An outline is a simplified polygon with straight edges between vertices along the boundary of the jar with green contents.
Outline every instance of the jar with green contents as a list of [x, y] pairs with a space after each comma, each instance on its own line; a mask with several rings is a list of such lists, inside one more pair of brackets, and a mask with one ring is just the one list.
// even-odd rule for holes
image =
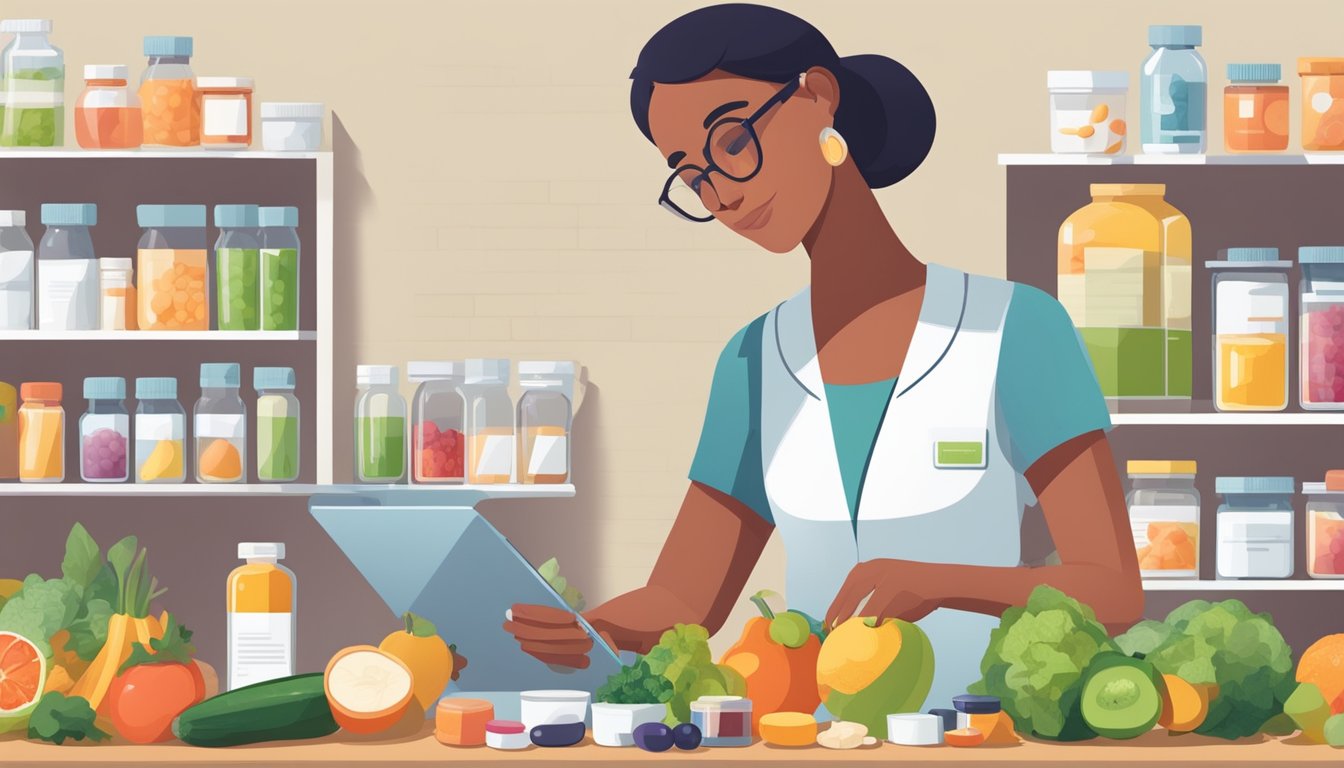
[[258, 480], [262, 482], [292, 482], [299, 477], [300, 404], [294, 394], [295, 374], [291, 367], [259, 367], [254, 370], [254, 388], [257, 393], [256, 451]]
[[63, 145], [64, 123], [64, 58], [62, 52], [47, 40], [53, 26], [51, 20], [35, 19], [8, 19], [0, 22], [0, 34], [13, 33], [14, 37], [0, 55], [0, 133], [0, 146], [17, 147], [58, 147]]
[[355, 408], [355, 427], [356, 476], [359, 483], [397, 483], [405, 477], [406, 453], [406, 403], [397, 389], [398, 372], [396, 366], [360, 365], [357, 370], [358, 395]]
[[254, 205], [217, 205], [214, 209], [214, 223], [221, 231], [215, 245], [218, 325], [218, 330], [247, 331], [259, 329], [259, 297], [260, 247], [256, 234], [259, 218], [258, 207]]
[[259, 212], [261, 231], [261, 322], [263, 330], [298, 330], [300, 243], [296, 229], [298, 225], [298, 209], [294, 207], [262, 207]]

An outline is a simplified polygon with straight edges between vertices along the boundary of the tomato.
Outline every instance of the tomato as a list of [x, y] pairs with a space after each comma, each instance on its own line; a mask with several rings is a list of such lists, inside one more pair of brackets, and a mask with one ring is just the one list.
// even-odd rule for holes
[[171, 729], [172, 720], [187, 709], [205, 698], [205, 682], [198, 665], [172, 662], [142, 664], [132, 667], [115, 678], [101, 707], [119, 735], [134, 743], [145, 744], [172, 740], [173, 736]]

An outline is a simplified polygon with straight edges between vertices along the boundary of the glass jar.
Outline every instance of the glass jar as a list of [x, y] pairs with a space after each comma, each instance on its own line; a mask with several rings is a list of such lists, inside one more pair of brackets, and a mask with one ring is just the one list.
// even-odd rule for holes
[[1301, 247], [1298, 252], [1302, 273], [1299, 292], [1299, 360], [1300, 404], [1307, 410], [1344, 410], [1344, 246]]
[[473, 484], [501, 484], [511, 482], [514, 468], [514, 409], [508, 390], [510, 362], [506, 359], [468, 359], [466, 363], [464, 393], [467, 405], [466, 425], [468, 438], [467, 460], [468, 468], [467, 481]]
[[263, 207], [258, 210], [261, 230], [261, 326], [263, 330], [277, 330], [294, 331], [299, 329], [299, 277], [300, 243], [296, 229], [298, 225], [298, 209], [294, 207]]
[[1192, 392], [1191, 269], [1192, 244], [1190, 224], [1185, 215], [1164, 200], [1165, 184], [1092, 184], [1092, 202], [1070, 215], [1060, 227], [1058, 245], [1058, 295], [1088, 348], [1103, 394], [1110, 399], [1189, 398]]
[[263, 102], [260, 107], [261, 127], [263, 148], [267, 151], [290, 151], [315, 152], [321, 148], [323, 137], [323, 120], [325, 109], [323, 103], [301, 102]]
[[397, 379], [397, 366], [371, 365], [358, 365], [357, 370], [357, 383], [359, 390], [355, 406], [356, 479], [362, 483], [396, 483], [405, 478], [406, 442], [405, 438], [406, 404], [396, 387]]
[[1300, 58], [1298, 63], [1301, 80], [1302, 146], [1305, 151], [1333, 151], [1344, 150], [1344, 58]]
[[523, 361], [518, 364], [519, 382], [523, 390], [517, 409], [518, 448], [517, 471], [519, 482], [526, 484], [562, 484], [570, 481], [570, 440], [574, 371], [574, 363], [566, 361]]
[[1140, 82], [1141, 90], [1141, 136], [1144, 153], [1156, 154], [1199, 154], [1206, 151], [1207, 66], [1196, 48], [1202, 44], [1202, 28], [1197, 25], [1154, 25], [1149, 27], [1149, 44], [1153, 50], [1142, 66]]
[[26, 213], [21, 210], [0, 210], [0, 330], [29, 330], [33, 328], [34, 288], [34, 246], [25, 229]]
[[258, 207], [254, 205], [217, 205], [214, 209], [214, 224], [221, 232], [215, 244], [218, 326], [219, 330], [240, 331], [259, 330], [259, 299], [260, 246], [256, 235], [258, 226]]
[[237, 363], [206, 363], [201, 365], [200, 375], [201, 397], [196, 403], [193, 412], [195, 440], [195, 469], [197, 481], [201, 483], [243, 483], [247, 480], [246, 427], [247, 418], [245, 405], [239, 395], [240, 367]]
[[84, 379], [84, 396], [88, 401], [87, 410], [79, 420], [81, 478], [86, 482], [124, 482], [130, 477], [127, 469], [130, 434], [130, 418], [124, 402], [126, 393], [125, 380], [119, 377], [90, 377]]
[[21, 385], [19, 393], [24, 403], [18, 408], [19, 440], [19, 478], [20, 482], [45, 483], [58, 483], [64, 481], [65, 414], [62, 405], [62, 384], [53, 382], [29, 382]]
[[200, 145], [201, 104], [190, 62], [193, 51], [193, 38], [188, 36], [145, 36], [143, 43], [143, 53], [148, 58], [147, 67], [141, 78], [139, 96], [142, 105], [143, 141], [145, 146], [172, 147], [194, 147]]
[[134, 330], [138, 328], [136, 313], [135, 289], [132, 278], [133, 272], [133, 260], [129, 258], [100, 258], [99, 262], [100, 274], [100, 326], [102, 330]]
[[99, 305], [99, 275], [98, 262], [89, 230], [97, 221], [97, 207], [93, 204], [43, 204], [41, 210], [42, 222], [47, 228], [40, 242], [37, 259], [39, 330], [97, 330], [100, 324]]
[[465, 437], [464, 433], [465, 403], [461, 390], [464, 380], [462, 363], [448, 361], [438, 362], [416, 361], [408, 364], [408, 379], [417, 386], [412, 405], [412, 480], [416, 483], [463, 483], [465, 475]]
[[139, 98], [128, 86], [128, 68], [124, 65], [86, 65], [84, 69], [85, 87], [75, 106], [75, 134], [79, 146], [88, 149], [126, 149], [137, 148], [141, 145], [143, 133], [142, 114]]
[[18, 480], [19, 466], [18, 392], [12, 385], [0, 380], [0, 481]]
[[242, 77], [200, 77], [196, 82], [201, 101], [201, 146], [210, 149], [245, 149], [250, 146], [252, 139], [252, 107], [253, 79]]
[[1125, 111], [1129, 77], [1127, 72], [1085, 71], [1048, 71], [1047, 78], [1051, 107], [1051, 151], [1057, 153], [1073, 153], [1115, 155], [1124, 153], [1127, 130]]
[[1313, 578], [1324, 579], [1335, 579], [1344, 578], [1344, 481], [1344, 474], [1337, 470], [1328, 472], [1324, 483], [1303, 483], [1302, 494], [1307, 495], [1306, 514], [1307, 533], [1306, 558], [1308, 575]]
[[1253, 152], [1282, 151], [1287, 149], [1289, 141], [1289, 88], [1281, 83], [1281, 68], [1279, 64], [1234, 64], [1227, 65], [1227, 74], [1230, 84], [1224, 90], [1224, 131], [1225, 147], [1228, 152]]
[[210, 310], [206, 242], [206, 210], [204, 205], [139, 205], [136, 210], [139, 225], [144, 230], [137, 249], [137, 271], [139, 275], [138, 304], [138, 325], [141, 330], [209, 330]]
[[300, 470], [300, 404], [294, 393], [296, 382], [294, 369], [286, 367], [256, 367], [254, 371], [254, 388], [257, 392], [256, 455], [258, 480], [264, 482], [291, 482], [297, 480]]
[[1218, 411], [1282, 411], [1288, 405], [1288, 327], [1289, 305], [1288, 271], [1292, 261], [1280, 260], [1278, 248], [1228, 248], [1225, 260], [1207, 262], [1206, 266], [1213, 272], [1213, 294], [1214, 404]]
[[42, 19], [9, 19], [0, 21], [0, 34], [13, 33], [14, 37], [0, 54], [0, 72], [3, 76], [3, 93], [0, 112], [0, 146], [17, 147], [61, 147], [64, 141], [64, 81], [65, 67], [63, 52], [49, 42], [48, 37], [52, 29], [52, 21]]
[[1290, 477], [1218, 477], [1215, 483], [1216, 492], [1223, 497], [1223, 504], [1217, 509], [1217, 576], [1221, 579], [1279, 579], [1292, 577], [1293, 571], [1293, 517], [1292, 496], [1294, 489], [1294, 479]]
[[1127, 467], [1131, 488], [1127, 501], [1132, 534], [1142, 578], [1199, 578], [1199, 564], [1200, 496], [1194, 484], [1197, 467], [1196, 461], [1129, 461]]
[[185, 479], [185, 451], [186, 419], [185, 412], [177, 399], [177, 380], [169, 377], [136, 378], [136, 392], [137, 406], [134, 419], [136, 483], [182, 483]]

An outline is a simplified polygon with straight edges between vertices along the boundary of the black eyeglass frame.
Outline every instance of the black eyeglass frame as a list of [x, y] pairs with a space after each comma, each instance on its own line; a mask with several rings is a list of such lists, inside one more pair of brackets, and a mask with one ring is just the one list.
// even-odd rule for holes
[[[658, 201], [661, 206], [681, 218], [691, 222], [704, 223], [715, 220], [712, 213], [706, 217], [695, 216], [681, 209], [670, 197], [670, 190], [685, 171], [697, 171], [701, 177], [712, 186], [711, 173], [717, 173], [733, 181], [746, 182], [758, 175], [764, 163], [763, 149], [755, 124], [775, 106], [784, 102], [794, 94], [801, 85], [804, 74], [788, 82], [745, 119], [726, 117], [714, 123], [707, 131], [703, 153], [708, 165], [703, 167], [693, 164], [685, 164], [677, 167], [667, 179]], [[731, 174], [712, 161], [712, 140], [716, 130], [729, 123], [739, 123], [756, 146], [757, 160], [755, 167], [750, 173], [740, 177]], [[699, 189], [691, 189], [698, 195]]]

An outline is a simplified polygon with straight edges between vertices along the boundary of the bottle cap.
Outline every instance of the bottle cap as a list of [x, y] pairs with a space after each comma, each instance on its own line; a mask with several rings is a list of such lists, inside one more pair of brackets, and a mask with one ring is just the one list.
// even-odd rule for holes
[[60, 402], [63, 394], [62, 384], [55, 382], [28, 382], [22, 384], [20, 388], [20, 397], [24, 400], [39, 400]]
[[202, 205], [160, 205], [148, 204], [138, 205], [136, 209], [138, 226], [143, 228], [152, 227], [206, 227], [206, 207]]
[[298, 226], [298, 209], [294, 207], [260, 207], [259, 212], [259, 226], [264, 227], [284, 227], [293, 228]]
[[235, 363], [202, 363], [200, 370], [200, 386], [216, 388], [236, 388], [240, 386], [240, 365]]
[[22, 210], [0, 210], [0, 227], [9, 227], [13, 226], [22, 227], [26, 225], [26, 212]]
[[465, 361], [465, 381], [469, 384], [507, 384], [509, 380], [510, 361], [505, 359], [484, 358], [486, 359], [469, 359]]
[[196, 80], [196, 85], [198, 89], [251, 89], [255, 86], [253, 78], [247, 77], [198, 77]]
[[1244, 63], [1232, 63], [1227, 65], [1227, 78], [1234, 83], [1242, 82], [1275, 83], [1280, 81], [1282, 74], [1281, 64], [1273, 63], [1248, 64]]
[[1291, 260], [1284, 260], [1279, 258], [1279, 249], [1274, 247], [1233, 247], [1225, 249], [1225, 260], [1205, 262], [1207, 268], [1288, 268], [1292, 266]]
[[52, 29], [52, 21], [47, 19], [7, 19], [0, 22], [0, 33], [50, 33]]
[[1294, 478], [1290, 477], [1218, 477], [1215, 481], [1215, 492], [1219, 494], [1293, 494], [1295, 485]]
[[86, 377], [84, 381], [84, 398], [91, 400], [121, 400], [125, 398], [126, 394], [125, 380], [120, 377]]
[[1202, 44], [1202, 27], [1198, 25], [1151, 25], [1149, 29], [1149, 46], [1198, 46]]
[[254, 371], [253, 387], [257, 390], [266, 389], [278, 389], [293, 390], [296, 385], [296, 377], [293, 369], [288, 367], [256, 367]]
[[324, 112], [324, 103], [280, 102], [263, 102], [260, 106], [260, 114], [262, 119], [322, 119]]
[[266, 558], [283, 559], [285, 555], [285, 544], [268, 542], [240, 542], [237, 549], [239, 559], [251, 559]]
[[216, 227], [225, 228], [241, 227], [254, 229], [258, 227], [258, 206], [247, 204], [231, 204], [229, 205], [215, 205], [214, 210], [214, 223]]
[[44, 225], [53, 226], [94, 226], [97, 222], [97, 206], [91, 203], [55, 204], [49, 204], [41, 205], [41, 220]]
[[397, 380], [398, 370], [396, 366], [380, 365], [357, 365], [357, 385], [362, 386], [377, 386], [394, 385]]
[[84, 67], [84, 80], [127, 80], [129, 75], [129, 70], [127, 66], [122, 64], [106, 65], [91, 64]]
[[518, 372], [520, 376], [573, 376], [575, 372], [575, 364], [571, 361], [519, 361], [518, 366]]
[[1299, 75], [1321, 75], [1344, 74], [1344, 58], [1330, 57], [1303, 57], [1298, 60]]
[[413, 361], [408, 363], [408, 381], [417, 382], [429, 380], [450, 379], [463, 376], [463, 363], [456, 361]]
[[1337, 264], [1344, 263], [1344, 246], [1306, 246], [1298, 248], [1298, 261], [1303, 264]]
[[1128, 475], [1197, 475], [1197, 462], [1188, 460], [1168, 461], [1138, 460], [1129, 460], [1126, 467]]
[[151, 57], [168, 56], [181, 56], [190, 57], [193, 53], [194, 46], [192, 36], [146, 36], [143, 41], [143, 55]]
[[1129, 76], [1127, 72], [1121, 71], [1060, 70], [1047, 71], [1047, 88], [1053, 90], [1124, 90], [1128, 88]]
[[1153, 196], [1165, 196], [1166, 184], [1107, 183], [1095, 183], [1090, 185], [1089, 193], [1093, 197]]
[[136, 399], [141, 400], [175, 400], [177, 396], [177, 382], [175, 378], [169, 377], [144, 377], [135, 379], [136, 389]]
[[953, 697], [953, 706], [959, 712], [970, 714], [991, 714], [998, 713], [1001, 709], [1001, 702], [999, 698], [994, 696], [965, 694]]

